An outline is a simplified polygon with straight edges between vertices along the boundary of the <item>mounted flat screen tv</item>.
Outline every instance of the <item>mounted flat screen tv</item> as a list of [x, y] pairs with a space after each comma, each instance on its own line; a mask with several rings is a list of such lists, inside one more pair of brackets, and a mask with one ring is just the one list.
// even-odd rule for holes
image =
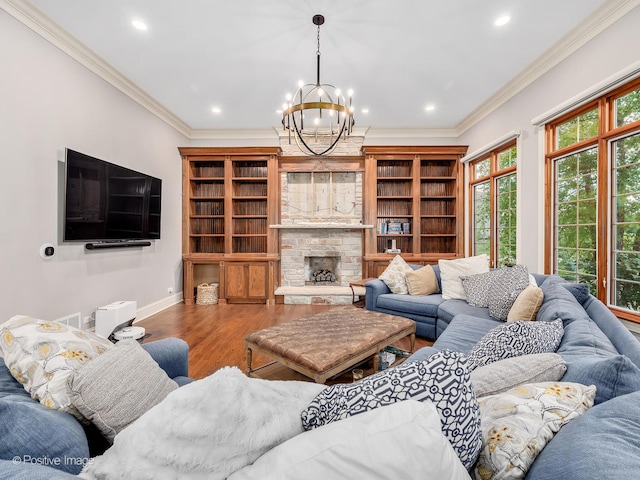
[[65, 178], [64, 241], [101, 241], [108, 242], [134, 240], [159, 239], [161, 222], [161, 191], [162, 181], [157, 178], [92, 157], [67, 148], [66, 155]]

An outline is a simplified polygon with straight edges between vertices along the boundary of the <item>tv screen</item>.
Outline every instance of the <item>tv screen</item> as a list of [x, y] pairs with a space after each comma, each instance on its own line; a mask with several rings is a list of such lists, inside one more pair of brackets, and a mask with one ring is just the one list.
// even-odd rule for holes
[[64, 241], [94, 241], [152, 239], [160, 239], [161, 209], [161, 180], [72, 150], [66, 149], [65, 184]]

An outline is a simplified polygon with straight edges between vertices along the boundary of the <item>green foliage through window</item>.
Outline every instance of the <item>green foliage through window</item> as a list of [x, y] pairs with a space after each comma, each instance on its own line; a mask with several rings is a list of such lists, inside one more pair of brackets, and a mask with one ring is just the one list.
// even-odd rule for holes
[[516, 174], [513, 173], [496, 179], [497, 195], [497, 209], [496, 213], [497, 221], [497, 266], [500, 267], [509, 264], [516, 264], [516, 229], [517, 207], [517, 183]]
[[555, 232], [556, 272], [569, 281], [589, 284], [591, 293], [596, 294], [596, 281], [597, 265], [596, 258], [597, 236], [596, 220], [597, 206], [597, 147], [555, 160]]
[[640, 89], [636, 90], [616, 99], [615, 102], [615, 126], [618, 127], [640, 120]]
[[612, 203], [612, 260], [615, 267], [613, 274], [613, 283], [611, 291], [611, 301], [613, 305], [636, 311], [640, 310], [640, 134], [636, 134], [613, 142], [613, 153], [614, 157]]
[[557, 140], [556, 148], [562, 148], [574, 144], [578, 142], [598, 135], [598, 108], [595, 109], [578, 116], [558, 126], [556, 130]]
[[474, 229], [473, 250], [475, 255], [483, 254], [490, 254], [490, 184], [489, 180], [473, 186]]

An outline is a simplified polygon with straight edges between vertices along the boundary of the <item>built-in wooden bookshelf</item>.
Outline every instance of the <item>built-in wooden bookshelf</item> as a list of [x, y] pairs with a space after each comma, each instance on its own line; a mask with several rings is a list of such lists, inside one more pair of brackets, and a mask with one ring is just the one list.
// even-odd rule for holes
[[[279, 257], [278, 235], [267, 225], [279, 223], [279, 211], [278, 168], [277, 162], [279, 147], [245, 147], [241, 148], [179, 148], [183, 161], [183, 241], [184, 293], [185, 303], [193, 303], [197, 282], [220, 283], [220, 301], [260, 301], [273, 302], [273, 294], [277, 271], [275, 267]], [[253, 272], [247, 276], [246, 296], [242, 294], [244, 287], [237, 282], [237, 275], [233, 275], [233, 283], [225, 282], [225, 270]], [[265, 270], [261, 274], [265, 279], [266, 287], [258, 289], [259, 296], [249, 282], [259, 269]]]
[[434, 263], [441, 258], [454, 258], [463, 256], [463, 236], [462, 167], [459, 160], [466, 152], [466, 147], [452, 146], [417, 147], [373, 147], [365, 147], [365, 223], [373, 223], [377, 227], [368, 233], [365, 240], [365, 275], [369, 277], [378, 275], [396, 253], [387, 253], [394, 246], [401, 251], [401, 255], [413, 263]]

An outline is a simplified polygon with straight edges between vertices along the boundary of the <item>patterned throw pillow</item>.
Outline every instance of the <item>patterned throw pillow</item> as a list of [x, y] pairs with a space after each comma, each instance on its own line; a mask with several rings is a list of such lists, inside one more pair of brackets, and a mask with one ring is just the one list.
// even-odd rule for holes
[[399, 294], [408, 294], [408, 289], [406, 281], [406, 274], [413, 271], [413, 270], [400, 255], [396, 255], [384, 271], [378, 278], [380, 279], [388, 286], [392, 293]]
[[442, 430], [467, 470], [475, 463], [480, 446], [479, 426], [481, 421], [478, 415], [477, 402], [468, 374], [465, 355], [457, 352], [443, 351], [434, 354], [426, 360], [402, 364], [394, 368], [383, 371], [352, 384], [337, 384], [322, 390], [302, 413], [303, 427], [308, 430], [380, 407], [404, 400], [431, 401], [436, 407], [440, 415]]
[[506, 321], [511, 308], [518, 296], [529, 284], [529, 274], [526, 266], [520, 265], [516, 265], [513, 267], [505, 267], [497, 271], [497, 273], [491, 280], [489, 288], [488, 300], [489, 314], [494, 318], [499, 320]]
[[460, 277], [465, 294], [467, 298], [467, 303], [472, 306], [477, 307], [489, 307], [488, 302], [490, 286], [492, 279], [500, 272], [497, 270], [493, 270], [488, 272], [472, 275]]
[[3, 352], [5, 363], [16, 380], [22, 384], [27, 392], [45, 406], [52, 409], [78, 414], [72, 405], [67, 390], [67, 380], [78, 369], [86, 363], [114, 346], [110, 341], [92, 333], [83, 331], [63, 324], [36, 319], [18, 314], [0, 326], [0, 347]]
[[499, 360], [530, 354], [555, 352], [560, 344], [564, 333], [563, 324], [561, 318], [551, 322], [542, 322], [516, 321], [503, 324], [491, 330], [474, 345], [468, 356], [468, 367], [470, 372], [480, 366], [486, 365]]
[[548, 382], [524, 385], [496, 395], [485, 397], [479, 400], [482, 420], [482, 451], [475, 468], [475, 477], [479, 479], [523, 479], [539, 453], [562, 427], [585, 412], [593, 406], [596, 388], [575, 383], [563, 382]]

